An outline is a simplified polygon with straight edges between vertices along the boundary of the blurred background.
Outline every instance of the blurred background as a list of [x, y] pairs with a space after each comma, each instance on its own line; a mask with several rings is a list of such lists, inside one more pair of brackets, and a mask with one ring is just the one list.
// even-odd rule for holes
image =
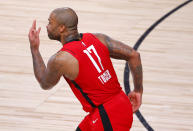
[[[41, 44], [40, 51], [46, 64], [51, 56], [59, 50], [62, 46], [59, 42], [48, 40], [46, 26], [48, 23], [48, 17], [52, 10], [59, 7], [71, 7], [76, 11], [79, 17], [79, 32], [103, 33], [108, 35], [115, 39], [119, 40], [132, 47], [140, 36], [157, 20], [171, 10], [185, 1], [183, 0], [94, 0], [4, 0], [0, 0], [0, 131], [74, 131], [86, 114], [68, 86], [64, 79], [61, 79], [59, 83], [52, 89], [48, 91], [42, 90], [35, 79], [33, 72], [32, 59], [28, 39], [28, 32], [34, 19], [38, 20], [36, 25], [42, 28], [40, 35]], [[193, 130], [193, 68], [193, 1], [173, 14], [156, 27], [144, 41], [138, 50], [141, 54], [144, 73], [144, 86], [143, 103], [140, 110], [144, 117], [154, 130], [159, 131], [189, 131]], [[112, 59], [120, 84], [123, 88], [123, 77], [125, 61], [116, 60]], [[146, 131], [135, 115], [131, 131]], [[131, 87], [133, 87], [131, 78]]]

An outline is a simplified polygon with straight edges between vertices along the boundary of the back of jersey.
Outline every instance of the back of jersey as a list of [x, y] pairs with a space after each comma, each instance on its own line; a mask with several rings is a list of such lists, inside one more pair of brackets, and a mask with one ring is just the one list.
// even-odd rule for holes
[[[82, 93], [85, 93], [90, 100], [97, 106], [104, 103], [109, 100], [116, 94], [118, 94], [121, 90], [120, 84], [119, 83], [115, 72], [110, 59], [109, 52], [106, 46], [99, 41], [94, 35], [89, 33], [84, 33], [81, 41], [75, 41], [65, 44], [61, 50], [62, 51], [66, 51], [73, 55], [78, 61], [79, 63], [79, 73], [77, 77], [73, 82], [69, 80], [66, 78], [67, 82], [68, 82], [77, 98], [78, 98], [83, 106], [84, 111], [89, 111], [92, 106], [85, 98], [84, 94]], [[82, 89], [77, 90], [76, 85], [77, 87]]]

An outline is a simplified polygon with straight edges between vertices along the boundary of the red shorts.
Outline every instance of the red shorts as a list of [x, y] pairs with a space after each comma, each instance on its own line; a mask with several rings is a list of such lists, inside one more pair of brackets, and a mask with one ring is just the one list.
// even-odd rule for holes
[[131, 127], [133, 120], [133, 115], [131, 103], [126, 95], [122, 90], [119, 94], [114, 97], [109, 101], [100, 106], [93, 111], [88, 114], [79, 125], [79, 126], [77, 129], [77, 131], [112, 131], [110, 130], [117, 131], [129, 131]]

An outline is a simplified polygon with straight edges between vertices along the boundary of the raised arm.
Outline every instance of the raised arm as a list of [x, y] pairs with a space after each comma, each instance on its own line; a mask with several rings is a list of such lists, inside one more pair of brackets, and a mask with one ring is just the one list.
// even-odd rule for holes
[[[46, 89], [50, 89], [57, 84], [60, 79], [61, 76], [65, 75], [70, 79], [75, 79], [78, 73], [78, 64], [77, 60], [68, 53], [66, 52], [59, 52], [54, 55], [50, 58], [46, 68], [46, 66], [39, 51], [40, 40], [39, 39], [40, 27], [37, 31], [36, 28], [36, 21], [34, 21], [32, 26], [29, 32], [29, 35], [28, 35], [30, 43], [30, 47], [32, 55], [34, 72], [36, 78], [42, 88], [43, 89], [48, 90]], [[75, 70], [71, 71], [72, 67]]]
[[[39, 51], [40, 40], [39, 39], [40, 27], [37, 31], [36, 28], [36, 21], [34, 21], [28, 35], [29, 39], [31, 52], [33, 61], [34, 73], [37, 80], [43, 89], [49, 89], [55, 85], [59, 80], [61, 76], [61, 74], [56, 70], [57, 66], [56, 61], [57, 63], [57, 59], [56, 55], [52, 56], [49, 61], [47, 67], [47, 69], [41, 55]], [[53, 79], [52, 77], [53, 75]]]
[[110, 55], [110, 57], [117, 59], [120, 59], [128, 61], [129, 67], [130, 67], [133, 78], [134, 84], [134, 91], [132, 92], [128, 95], [130, 99], [133, 106], [133, 110], [134, 112], [140, 107], [142, 99], [143, 87], [143, 74], [141, 61], [140, 56], [140, 54], [134, 50], [134, 49], [123, 43], [119, 41], [113, 39], [106, 35], [97, 33], [98, 34], [93, 34], [108, 48]]

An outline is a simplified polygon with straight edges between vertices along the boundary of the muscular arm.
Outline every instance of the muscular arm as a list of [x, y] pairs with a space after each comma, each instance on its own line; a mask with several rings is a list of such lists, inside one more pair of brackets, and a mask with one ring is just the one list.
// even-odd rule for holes
[[142, 93], [143, 91], [143, 76], [142, 67], [141, 63], [140, 54], [130, 47], [126, 45], [119, 41], [115, 40], [111, 38], [106, 35], [102, 34], [93, 34], [108, 48], [110, 55], [110, 57], [117, 59], [120, 59], [128, 61], [129, 67], [130, 67], [134, 82], [134, 91]]
[[46, 67], [40, 54], [39, 51], [32, 51], [32, 53], [34, 72], [35, 76], [40, 85], [41, 85], [42, 89], [46, 89], [44, 90], [50, 89], [57, 84], [60, 79], [63, 75], [72, 80], [73, 80], [77, 77], [79, 69], [78, 68], [78, 61], [72, 55], [68, 53], [63, 51], [59, 52], [51, 57]]
[[39, 51], [37, 50], [33, 50], [31, 51], [32, 53], [33, 65], [34, 69], [34, 73], [37, 80], [42, 88], [42, 89], [46, 89], [46, 90], [51, 88], [55, 85], [56, 85], [62, 75], [61, 71], [60, 73], [61, 68], [60, 70], [60, 66], [57, 62], [57, 59], [56, 55], [52, 56], [49, 61], [47, 65], [47, 68], [45, 65], [41, 55]]
[[41, 55], [39, 51], [39, 47], [40, 43], [39, 37], [40, 29], [42, 28], [38, 28], [38, 30], [36, 30], [36, 22], [34, 19], [34, 21], [28, 35], [30, 44], [30, 47], [32, 55], [34, 71], [35, 76], [37, 80], [43, 89], [49, 89], [56, 85], [62, 75], [64, 75], [68, 78], [70, 79], [74, 79], [77, 77], [78, 71], [78, 63], [76, 59], [71, 55], [68, 53], [63, 51], [57, 53], [51, 57], [47, 65], [47, 68], [45, 65]]

